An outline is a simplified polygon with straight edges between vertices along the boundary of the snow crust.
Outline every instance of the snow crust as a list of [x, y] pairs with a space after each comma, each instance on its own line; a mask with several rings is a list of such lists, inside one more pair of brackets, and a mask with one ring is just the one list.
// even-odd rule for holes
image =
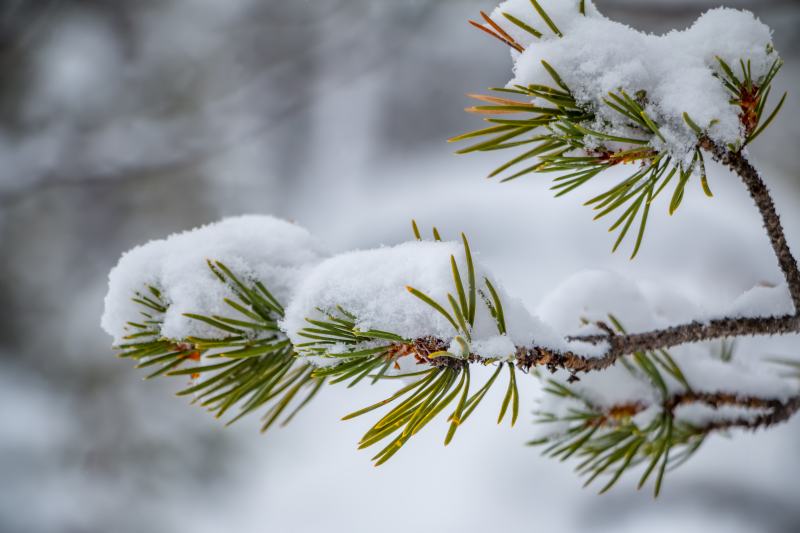
[[303, 227], [269, 216], [249, 215], [231, 218], [141, 245], [125, 253], [109, 274], [109, 289], [105, 299], [105, 309], [101, 321], [102, 328], [119, 343], [131, 332], [125, 327], [128, 321], [141, 321], [141, 306], [130, 300], [137, 291], [146, 293], [147, 286], [153, 286], [161, 291], [168, 306], [161, 333], [164, 337], [178, 339], [188, 336], [215, 337], [221, 332], [206, 324], [186, 317], [184, 313], [230, 316], [235, 313], [223, 300], [232, 296], [230, 289], [216, 278], [207, 265], [207, 259], [221, 261], [240, 278], [260, 280], [284, 306], [295, 288], [307, 271], [325, 255], [321, 247]]
[[758, 285], [738, 297], [727, 311], [725, 316], [744, 317], [778, 317], [792, 314], [794, 310], [787, 284], [783, 283], [773, 287], [762, 285]]
[[[721, 69], [715, 57], [720, 57], [738, 73], [740, 61], [749, 62], [754, 80], [762, 79], [778, 56], [772, 46], [770, 29], [749, 12], [724, 8], [708, 10], [688, 29], [659, 35], [647, 34], [603, 16], [590, 0], [586, 2], [586, 16], [579, 14], [579, 0], [540, 0], [540, 4], [563, 34], [560, 38], [546, 25], [528, 0], [509, 0], [500, 4], [490, 17], [526, 48], [522, 53], [514, 51], [514, 76], [508, 86], [538, 84], [558, 88], [540, 61], [546, 61], [555, 68], [578, 101], [596, 112], [596, 121], [587, 127], [612, 135], [642, 138], [642, 134], [631, 130], [625, 123], [630, 121], [603, 103], [609, 92], [625, 91], [632, 97], [638, 94], [646, 94], [646, 112], [660, 128], [664, 141], [654, 135], [649, 139], [651, 146], [667, 151], [681, 162], [690, 158], [697, 136], [683, 121], [684, 111], [719, 144], [740, 143], [744, 138], [737, 107], [729, 103], [730, 97], [720, 80], [713, 75]], [[539, 39], [510, 22], [502, 13], [511, 14], [543, 33]], [[612, 142], [614, 150], [635, 147]]]

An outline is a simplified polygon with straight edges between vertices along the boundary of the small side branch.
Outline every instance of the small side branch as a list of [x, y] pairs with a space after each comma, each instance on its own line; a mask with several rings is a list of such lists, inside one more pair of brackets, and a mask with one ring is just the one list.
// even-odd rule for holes
[[619, 335], [604, 334], [574, 337], [569, 339], [597, 344], [605, 341], [610, 344], [609, 354], [618, 357], [644, 351], [663, 349], [690, 343], [734, 337], [753, 336], [766, 336], [790, 334], [800, 332], [800, 321], [794, 314], [781, 317], [738, 318], [730, 318], [701, 322], [697, 321], [685, 324], [648, 332]]
[[800, 409], [800, 396], [794, 396], [785, 401], [780, 400], [755, 397], [743, 397], [727, 393], [709, 393], [688, 392], [671, 397], [665, 404], [664, 408], [671, 413], [680, 406], [694, 404], [703, 404], [716, 409], [727, 406], [734, 406], [749, 409], [759, 409], [765, 412], [753, 417], [744, 417], [718, 421], [709, 423], [700, 428], [704, 433], [738, 427], [739, 428], [755, 430], [763, 427], [767, 427], [787, 421]]

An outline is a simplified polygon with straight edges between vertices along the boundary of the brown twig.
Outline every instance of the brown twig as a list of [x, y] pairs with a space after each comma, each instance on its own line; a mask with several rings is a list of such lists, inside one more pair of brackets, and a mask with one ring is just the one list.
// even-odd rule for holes
[[800, 396], [794, 396], [784, 400], [751, 396], [739, 396], [734, 394], [721, 392], [711, 393], [685, 392], [670, 397], [663, 405], [663, 409], [673, 415], [676, 408], [686, 405], [697, 404], [703, 404], [715, 410], [727, 406], [741, 407], [741, 408], [762, 411], [754, 416], [743, 416], [727, 418], [708, 422], [696, 428], [698, 432], [706, 434], [715, 431], [720, 431], [736, 428], [756, 431], [755, 430], [772, 426], [787, 421], [800, 410]]
[[758, 171], [753, 167], [741, 151], [731, 151], [721, 147], [706, 137], [700, 140], [700, 146], [713, 155], [714, 159], [727, 166], [741, 178], [758, 208], [763, 220], [764, 226], [788, 286], [794, 306], [796, 315], [800, 315], [800, 271], [796, 260], [791, 252], [786, 239], [780, 218], [776, 211], [772, 198], [766, 185], [759, 175]]
[[571, 337], [567, 340], [588, 342], [593, 344], [608, 342], [610, 346], [607, 354], [613, 354], [614, 358], [642, 351], [664, 349], [685, 344], [732, 337], [785, 335], [800, 332], [800, 321], [796, 315], [787, 315], [780, 317], [733, 318], [727, 318], [702, 322], [698, 321], [647, 332], [616, 335], [601, 334]]
[[[694, 427], [697, 433], [707, 434], [712, 432], [735, 428], [754, 430], [771, 426], [786, 421], [800, 410], [800, 396], [794, 396], [784, 400], [773, 398], [763, 398], [755, 396], [743, 396], [725, 392], [701, 392], [688, 391], [672, 395], [661, 403], [662, 410], [674, 418], [676, 409], [682, 406], [702, 404], [715, 410], [725, 407], [738, 407], [755, 411], [751, 416], [740, 416], [711, 421]], [[600, 419], [590, 422], [595, 425], [615, 424], [645, 410], [648, 406], [637, 401], [606, 407], [593, 406], [593, 411], [605, 413]]]
[[774, 405], [770, 407], [768, 412], [750, 418], [742, 417], [734, 419], [722, 420], [706, 424], [702, 429], [706, 433], [713, 431], [720, 431], [728, 429], [737, 428], [754, 430], [769, 427], [787, 421], [800, 410], [800, 397], [793, 397], [788, 402], [784, 403], [774, 400]]
[[800, 408], [800, 396], [795, 396], [784, 401], [776, 399], [769, 399], [750, 396], [739, 396], [729, 393], [712, 393], [686, 392], [671, 397], [665, 404], [664, 409], [672, 413], [678, 406], [701, 403], [715, 409], [726, 406], [734, 406], [749, 409], [757, 409], [766, 411], [753, 417], [740, 417], [708, 423], [701, 428], [705, 432], [736, 427], [754, 430], [763, 427], [771, 426], [785, 421], [792, 417]]

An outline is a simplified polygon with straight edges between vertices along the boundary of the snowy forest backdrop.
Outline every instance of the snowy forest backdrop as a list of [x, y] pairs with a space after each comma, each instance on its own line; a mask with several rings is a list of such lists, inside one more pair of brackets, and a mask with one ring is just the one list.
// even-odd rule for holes
[[[476, 126], [463, 112], [465, 94], [507, 79], [509, 55], [465, 23], [492, 3], [463, 0], [278, 2], [273, 0], [41, 1], [8, 0], [0, 8], [0, 214], [0, 295], [4, 301], [0, 338], [0, 531], [372, 531], [509, 530], [725, 531], [795, 531], [800, 520], [796, 502], [800, 472], [800, 424], [797, 420], [763, 433], [712, 438], [694, 460], [672, 475], [659, 502], [626, 486], [601, 497], [581, 489], [570, 469], [539, 457], [537, 450], [525, 448], [527, 424], [497, 429], [491, 412], [464, 429], [461, 440], [445, 450], [436, 435], [423, 435], [391, 463], [376, 471], [353, 444], [364, 430], [362, 422], [339, 423], [339, 417], [389, 389], [351, 393], [332, 387], [288, 428], [260, 438], [254, 419], [226, 430], [204, 413], [171, 396], [178, 383], [140, 381], [141, 375], [114, 357], [98, 324], [108, 270], [130, 246], [235, 213], [271, 213], [301, 222], [335, 251], [408, 240], [410, 217], [454, 233], [463, 229], [507, 287], [534, 306], [547, 290], [573, 272], [604, 267], [644, 282], [655, 282], [706, 305], [729, 301], [755, 284], [780, 279], [756, 214], [737, 179], [714, 165], [710, 178], [717, 198], [688, 195], [686, 208], [675, 217], [653, 216], [648, 242], [635, 262], [609, 252], [609, 236], [576, 201], [552, 199], [545, 178], [532, 177], [502, 186], [483, 178], [501, 159], [455, 157], [444, 139]], [[800, 249], [800, 165], [795, 154], [800, 136], [800, 32], [800, 6], [792, 0], [728, 0], [725, 5], [751, 9], [775, 30], [775, 42], [786, 62], [775, 89], [791, 91], [783, 114], [752, 151], [773, 190], [793, 249]], [[656, 32], [684, 27], [715, 2], [684, 0], [597, 0], [608, 16]], [[796, 338], [773, 344], [741, 342], [738, 349], [796, 357]], [[530, 387], [522, 387], [522, 423], [532, 407]]]

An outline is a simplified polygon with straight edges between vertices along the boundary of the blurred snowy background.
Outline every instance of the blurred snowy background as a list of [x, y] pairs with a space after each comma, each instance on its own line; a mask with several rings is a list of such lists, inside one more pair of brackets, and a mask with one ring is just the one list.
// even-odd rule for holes
[[[670, 476], [659, 502], [625, 482], [605, 497], [583, 489], [568, 466], [551, 462], [526, 447], [535, 386], [524, 387], [522, 423], [514, 430], [496, 427], [490, 400], [447, 450], [441, 447], [445, 423], [434, 424], [387, 465], [375, 470], [355, 445], [369, 420], [341, 423], [338, 417], [387, 392], [392, 385], [350, 391], [332, 386], [288, 428], [260, 437], [254, 419], [228, 429], [171, 394], [179, 384], [166, 381], [141, 382], [142, 375], [114, 357], [98, 324], [108, 271], [123, 251], [138, 243], [229, 215], [250, 212], [275, 214], [299, 221], [336, 251], [407, 240], [411, 216], [451, 234], [464, 229], [486, 264], [533, 308], [555, 284], [581, 269], [610, 269], [688, 297], [707, 310], [723, 307], [752, 286], [781, 280], [753, 207], [737, 179], [715, 166], [710, 177], [717, 198], [706, 200], [697, 187], [680, 213], [668, 220], [665, 205], [652, 216], [644, 248], [636, 262], [610, 253], [611, 237], [574, 196], [554, 201], [543, 176], [501, 186], [483, 179], [499, 160], [487, 155], [457, 157], [443, 140], [478, 125], [464, 113], [465, 93], [504, 83], [509, 78], [509, 52], [465, 24], [493, 2], [470, 0], [1, 0], [0, 15], [0, 300], [0, 533], [10, 532], [439, 531], [800, 532], [800, 419], [765, 433], [713, 437], [694, 459]], [[792, 91], [782, 116], [752, 150], [772, 187], [793, 249], [800, 251], [800, 165], [796, 156], [800, 140], [800, 4], [795, 0], [729, 0], [726, 4], [750, 9], [775, 29], [775, 42], [787, 62], [775, 89]], [[657, 33], [685, 26], [715, 2], [695, 0], [597, 0], [605, 14]], [[755, 354], [800, 355], [798, 338], [739, 345]]]

